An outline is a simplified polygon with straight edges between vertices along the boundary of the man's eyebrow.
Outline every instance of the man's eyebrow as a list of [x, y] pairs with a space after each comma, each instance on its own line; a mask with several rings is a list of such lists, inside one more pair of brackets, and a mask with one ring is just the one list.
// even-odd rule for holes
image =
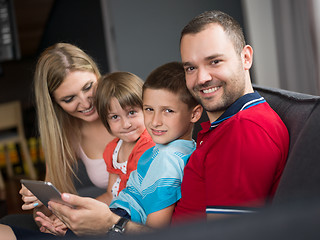
[[205, 58], [205, 60], [210, 60], [215, 59], [219, 57], [223, 56], [223, 54], [213, 54], [215, 55], [211, 55]]
[[[218, 58], [223, 56], [225, 54], [219, 53], [217, 54], [211, 55], [204, 58], [205, 61], [207, 61]], [[194, 65], [190, 62], [182, 62], [182, 64], [184, 67], [188, 67]]]
[[187, 67], [193, 65], [189, 62], [182, 62], [183, 67]]

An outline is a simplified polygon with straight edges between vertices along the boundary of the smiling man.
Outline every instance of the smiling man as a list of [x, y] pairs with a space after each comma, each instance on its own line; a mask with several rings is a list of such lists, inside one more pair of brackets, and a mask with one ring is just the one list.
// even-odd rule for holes
[[219, 11], [209, 11], [202, 14], [193, 19], [182, 31], [180, 44], [181, 58], [184, 66], [187, 86], [192, 95], [200, 102], [206, 111], [210, 121], [202, 124], [203, 129], [199, 134], [197, 140], [197, 148], [191, 157], [185, 169], [182, 185], [182, 196], [175, 209], [173, 220], [178, 221], [196, 218], [215, 217], [232, 213], [250, 212], [258, 207], [264, 206], [272, 197], [276, 189], [285, 164], [288, 150], [289, 140], [288, 131], [279, 117], [259, 94], [253, 90], [249, 71], [252, 65], [253, 50], [251, 46], [245, 44], [242, 30], [238, 23], [228, 15]]

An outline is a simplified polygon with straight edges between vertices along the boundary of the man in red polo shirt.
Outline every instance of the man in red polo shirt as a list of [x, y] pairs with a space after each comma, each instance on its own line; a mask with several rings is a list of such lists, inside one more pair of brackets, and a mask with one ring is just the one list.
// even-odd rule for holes
[[184, 171], [184, 176], [181, 188], [182, 196], [175, 209], [173, 217], [173, 222], [184, 219], [209, 216], [214, 217], [224, 214], [247, 212], [264, 205], [273, 195], [276, 189], [287, 158], [289, 139], [288, 131], [280, 118], [259, 94], [253, 90], [249, 71], [252, 65], [253, 50], [250, 46], [245, 44], [243, 33], [238, 23], [228, 15], [219, 11], [210, 11], [202, 14], [192, 20], [183, 30], [181, 34], [180, 48], [182, 61], [185, 69], [187, 87], [193, 95], [202, 105], [206, 111], [210, 121], [201, 125], [203, 129], [199, 134], [197, 140], [197, 148], [191, 157]]

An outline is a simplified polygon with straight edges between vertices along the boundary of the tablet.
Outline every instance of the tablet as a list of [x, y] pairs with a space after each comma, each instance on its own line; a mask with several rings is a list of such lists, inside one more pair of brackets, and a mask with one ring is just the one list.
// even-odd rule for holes
[[48, 203], [49, 201], [53, 201], [61, 203], [69, 206], [72, 207], [72, 206], [61, 199], [61, 194], [57, 188], [50, 182], [41, 181], [35, 180], [31, 180], [21, 179], [20, 182], [34, 194], [44, 205], [48, 207]]

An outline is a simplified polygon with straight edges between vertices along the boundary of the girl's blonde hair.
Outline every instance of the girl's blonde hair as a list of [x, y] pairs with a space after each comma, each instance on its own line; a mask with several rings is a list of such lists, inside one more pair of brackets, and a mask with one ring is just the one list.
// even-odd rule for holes
[[53, 93], [61, 84], [66, 77], [68, 73], [75, 71], [80, 71], [93, 72], [99, 79], [100, 73], [96, 64], [87, 54], [77, 47], [73, 45], [65, 43], [57, 43], [44, 51], [38, 60], [35, 71], [34, 82], [36, 105], [39, 130], [46, 163], [46, 179], [52, 182], [60, 191], [65, 192], [76, 193], [72, 178], [75, 176], [74, 167], [77, 166], [77, 158], [76, 153], [80, 143], [80, 127], [81, 123], [79, 119], [73, 117], [64, 111], [55, 101], [53, 97]]
[[103, 76], [99, 79], [95, 95], [95, 99], [96, 107], [98, 114], [102, 122], [109, 132], [112, 134], [110, 127], [108, 123], [108, 115], [110, 111], [111, 98], [115, 97], [119, 102], [120, 105], [123, 109], [128, 106], [136, 106], [142, 108], [143, 105], [142, 100], [142, 91], [143, 81], [139, 77], [134, 74], [127, 72], [112, 72], [114, 73], [107, 74]]

